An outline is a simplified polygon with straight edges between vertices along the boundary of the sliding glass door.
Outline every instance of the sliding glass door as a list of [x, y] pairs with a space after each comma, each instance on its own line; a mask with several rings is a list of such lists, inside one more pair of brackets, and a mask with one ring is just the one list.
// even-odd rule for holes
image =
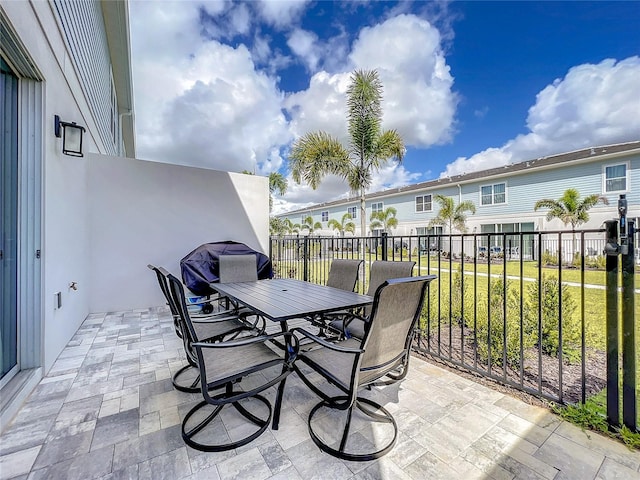
[[18, 116], [18, 79], [0, 57], [0, 152], [2, 163], [0, 167], [0, 313], [1, 317], [0, 332], [0, 364], [1, 376], [0, 385], [6, 383], [19, 369], [17, 300], [18, 264]]

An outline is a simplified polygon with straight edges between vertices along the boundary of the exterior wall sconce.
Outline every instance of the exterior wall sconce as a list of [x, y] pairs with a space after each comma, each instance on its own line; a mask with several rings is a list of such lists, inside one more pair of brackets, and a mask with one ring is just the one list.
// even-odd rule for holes
[[75, 122], [70, 123], [61, 121], [59, 116], [55, 114], [54, 119], [55, 137], [63, 137], [63, 146], [62, 150], [63, 154], [72, 156], [83, 157], [82, 146], [82, 138], [85, 128], [76, 124]]

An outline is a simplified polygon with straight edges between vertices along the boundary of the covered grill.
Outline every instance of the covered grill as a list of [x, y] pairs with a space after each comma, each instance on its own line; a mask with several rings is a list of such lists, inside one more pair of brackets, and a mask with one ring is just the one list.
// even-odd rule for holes
[[203, 244], [181, 259], [180, 263], [182, 279], [187, 288], [197, 295], [204, 296], [213, 294], [214, 290], [208, 285], [219, 281], [219, 255], [255, 254], [257, 258], [257, 271], [258, 279], [272, 278], [273, 274], [271, 261], [267, 255], [254, 250], [242, 243], [230, 241]]

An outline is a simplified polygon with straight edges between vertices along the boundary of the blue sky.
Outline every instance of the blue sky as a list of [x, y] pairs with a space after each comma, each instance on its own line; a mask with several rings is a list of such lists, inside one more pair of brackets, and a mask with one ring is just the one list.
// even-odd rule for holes
[[[409, 147], [403, 165], [388, 164], [375, 177], [373, 191], [591, 146], [640, 139], [640, 2], [310, 2], [306, 1], [198, 2], [152, 2], [131, 0], [130, 8], [138, 157], [230, 171], [250, 170], [264, 175], [276, 170], [287, 176], [287, 152], [294, 140], [308, 131], [325, 130], [344, 140], [346, 134], [344, 93], [352, 70], [377, 68], [384, 85], [384, 127], [397, 129]], [[350, 195], [347, 186], [337, 178], [327, 178], [317, 191], [290, 181], [289, 191], [273, 205], [276, 213]]]

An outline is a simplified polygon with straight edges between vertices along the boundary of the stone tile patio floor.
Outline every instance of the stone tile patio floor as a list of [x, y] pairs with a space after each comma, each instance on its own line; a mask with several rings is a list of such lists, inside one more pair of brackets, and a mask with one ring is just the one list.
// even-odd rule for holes
[[257, 440], [235, 451], [207, 454], [184, 446], [180, 431], [181, 418], [201, 396], [173, 390], [170, 375], [185, 362], [181, 341], [174, 334], [171, 317], [163, 307], [144, 310], [90, 315], [0, 439], [0, 478], [5, 479], [235, 479], [520, 479], [640, 479], [640, 454], [613, 440], [576, 428], [544, 409], [535, 407], [413, 357], [408, 377], [399, 384], [374, 389], [372, 393], [394, 414], [400, 429], [398, 443], [390, 454], [374, 462], [343, 462], [319, 451], [309, 437], [306, 416], [317, 400], [294, 373], [288, 378], [279, 431], [268, 430]]

